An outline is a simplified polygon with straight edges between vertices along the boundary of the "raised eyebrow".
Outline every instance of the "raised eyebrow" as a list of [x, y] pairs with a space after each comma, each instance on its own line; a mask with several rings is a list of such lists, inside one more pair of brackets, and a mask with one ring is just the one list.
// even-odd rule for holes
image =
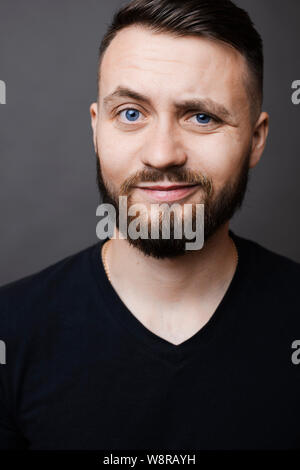
[[[205, 99], [197, 99], [190, 99], [181, 101], [174, 103], [174, 107], [175, 107], [177, 111], [194, 110], [201, 110], [205, 112], [212, 113], [216, 115], [225, 119], [233, 119], [233, 117], [226, 107], [219, 103], [217, 103], [209, 98]], [[147, 104], [152, 105], [150, 98], [135, 91], [128, 88], [122, 87], [118, 87], [114, 92], [106, 96], [103, 100], [104, 106], [106, 107], [118, 98], [122, 97], [131, 99], [143, 102]]]
[[118, 98], [122, 97], [129, 98], [150, 104], [151, 104], [151, 100], [147, 97], [135, 91], [128, 88], [120, 87], [118, 87], [114, 92], [106, 96], [103, 100], [103, 102], [105, 107], [107, 106]]

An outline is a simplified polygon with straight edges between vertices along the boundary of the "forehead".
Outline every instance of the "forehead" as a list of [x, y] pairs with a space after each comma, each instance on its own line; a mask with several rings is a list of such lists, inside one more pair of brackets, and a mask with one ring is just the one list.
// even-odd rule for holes
[[165, 33], [154, 33], [142, 26], [131, 26], [120, 31], [112, 41], [104, 54], [101, 66], [101, 77], [99, 87], [100, 100], [119, 86], [127, 86], [135, 89], [141, 93], [145, 92], [161, 105], [166, 105], [180, 97], [184, 99], [196, 94], [200, 98], [209, 98], [231, 108], [244, 108], [248, 99], [245, 85], [247, 72], [247, 66], [244, 57], [234, 48], [220, 41], [212, 40], [195, 36], [175, 37]]

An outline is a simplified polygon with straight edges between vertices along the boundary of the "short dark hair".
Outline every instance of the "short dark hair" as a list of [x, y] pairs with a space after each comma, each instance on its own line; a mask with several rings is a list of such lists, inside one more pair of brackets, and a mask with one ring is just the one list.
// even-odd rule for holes
[[100, 70], [104, 53], [111, 42], [118, 32], [126, 27], [133, 25], [142, 25], [157, 33], [168, 33], [176, 37], [189, 36], [199, 36], [221, 41], [230, 45], [240, 52], [246, 60], [250, 73], [248, 79], [248, 89], [250, 100], [250, 106], [256, 116], [261, 109], [263, 98], [263, 42], [247, 12], [234, 4], [231, 0], [133, 0], [115, 12], [111, 23], [103, 38], [99, 49], [97, 85], [99, 94]]

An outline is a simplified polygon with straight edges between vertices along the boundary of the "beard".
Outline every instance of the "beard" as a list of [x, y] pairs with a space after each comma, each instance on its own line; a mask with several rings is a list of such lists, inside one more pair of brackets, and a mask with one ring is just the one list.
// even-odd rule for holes
[[[145, 201], [133, 201], [131, 189], [135, 186], [145, 182], [161, 182], [166, 175], [168, 181], [190, 184], [198, 184], [204, 194], [197, 203], [204, 204], [204, 224], [203, 231], [204, 243], [218, 231], [241, 207], [245, 196], [249, 178], [249, 170], [250, 150], [243, 160], [239, 173], [236, 177], [234, 182], [227, 183], [216, 193], [212, 180], [199, 173], [186, 168], [173, 167], [163, 172], [155, 169], [145, 169], [128, 178], [117, 193], [108, 182], [104, 182], [99, 154], [97, 148], [96, 155], [97, 185], [103, 203], [110, 204], [114, 207], [116, 215], [116, 228], [120, 230], [119, 217], [119, 196], [127, 196], [127, 203], [128, 211], [132, 204]], [[186, 238], [183, 229], [181, 238], [174, 238], [174, 213], [170, 212], [170, 235], [167, 239], [162, 237], [162, 214], [159, 215], [159, 238], [151, 238], [151, 221], [146, 217], [142, 222], [149, 237], [133, 239], [128, 233], [121, 232], [131, 245], [137, 248], [145, 255], [160, 259], [177, 257], [189, 252], [185, 247], [185, 243], [191, 243], [196, 239]], [[189, 202], [192, 206], [190, 225], [194, 232], [196, 228], [196, 209], [195, 202]], [[139, 213], [135, 216], [127, 214], [127, 228]], [[183, 215], [177, 221], [183, 224]]]

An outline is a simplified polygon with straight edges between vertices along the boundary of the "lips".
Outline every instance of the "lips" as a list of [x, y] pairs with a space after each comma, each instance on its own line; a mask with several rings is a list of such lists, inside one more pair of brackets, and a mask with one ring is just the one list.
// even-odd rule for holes
[[157, 190], [165, 190], [167, 191], [176, 189], [180, 189], [188, 187], [194, 186], [196, 185], [171, 185], [167, 186], [157, 185], [152, 185], [150, 186], [139, 186], [138, 188], [142, 189]]
[[138, 191], [145, 195], [147, 199], [153, 202], [156, 201], [165, 201], [163, 202], [172, 201], [178, 201], [191, 194], [196, 191], [199, 185], [176, 185], [162, 186], [156, 185], [152, 186], [136, 187], [137, 191]]

